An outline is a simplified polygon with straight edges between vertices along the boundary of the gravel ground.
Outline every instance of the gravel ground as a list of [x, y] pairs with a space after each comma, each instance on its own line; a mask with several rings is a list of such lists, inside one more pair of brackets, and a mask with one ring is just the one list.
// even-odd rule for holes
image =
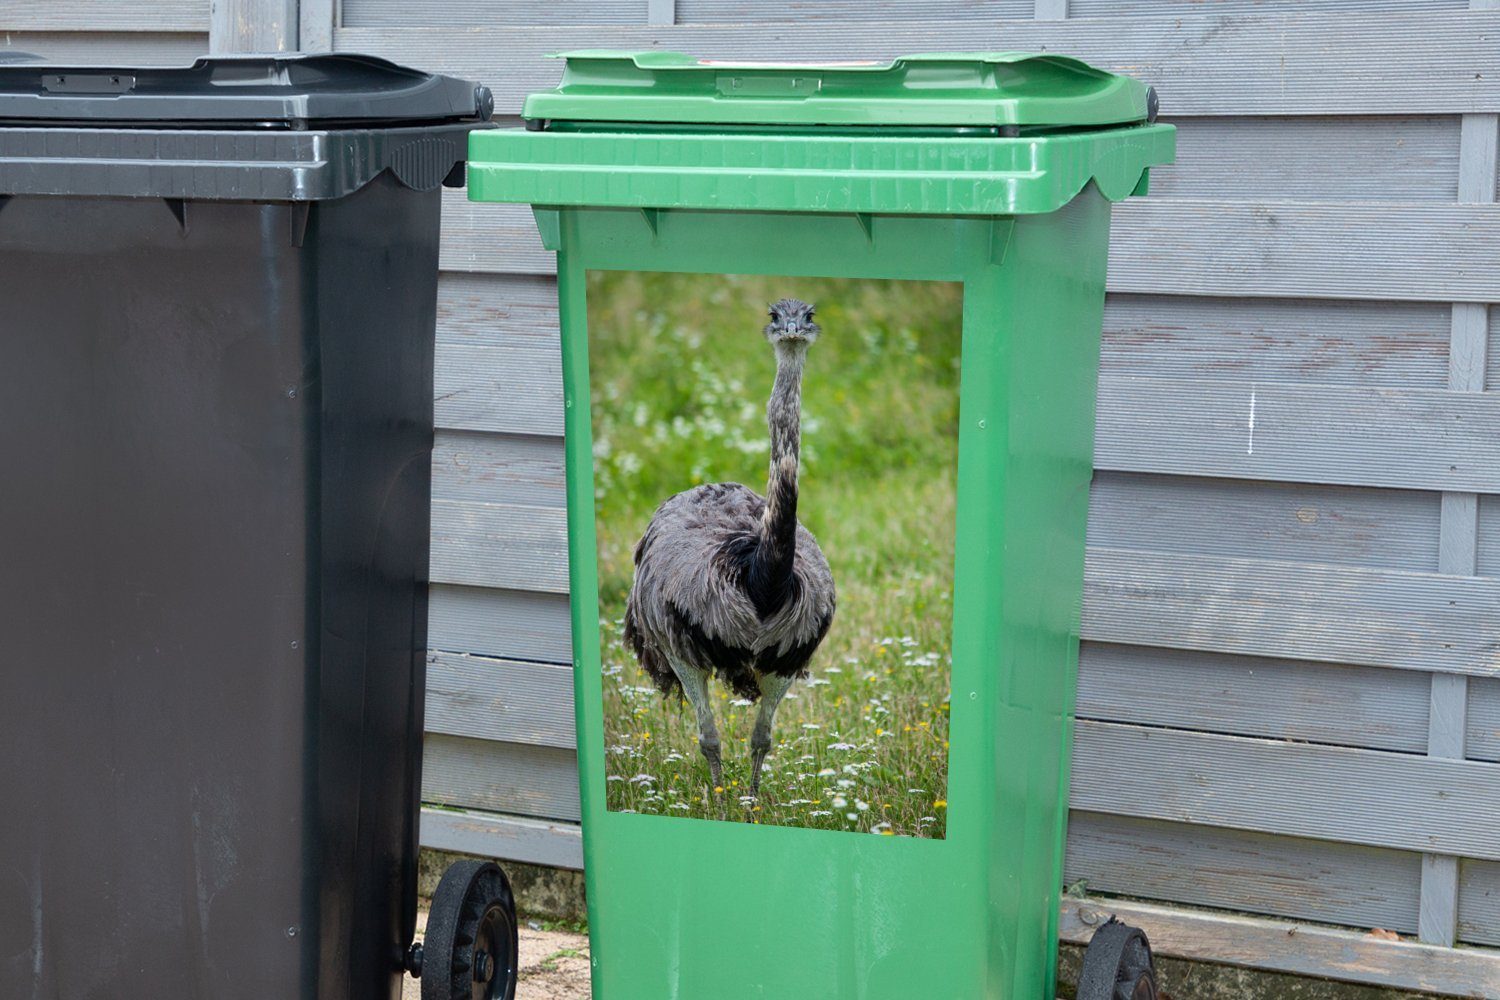
[[[589, 1000], [591, 994], [587, 936], [567, 932], [536, 930], [523, 923], [519, 933], [520, 967], [517, 1000]], [[418, 980], [407, 978], [402, 1000], [420, 1000], [420, 984]], [[425, 928], [427, 914], [424, 909], [418, 916], [419, 936]]]

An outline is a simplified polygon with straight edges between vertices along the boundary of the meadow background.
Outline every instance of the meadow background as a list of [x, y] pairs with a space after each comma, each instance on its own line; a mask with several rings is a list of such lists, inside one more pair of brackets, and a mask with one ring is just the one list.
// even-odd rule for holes
[[[608, 809], [941, 839], [945, 834], [961, 310], [961, 285], [948, 283], [591, 271], [588, 292]], [[690, 706], [657, 693], [621, 640], [624, 603], [632, 580], [632, 550], [660, 501], [703, 482], [739, 481], [764, 494], [769, 452], [764, 409], [775, 371], [774, 354], [761, 333], [769, 302], [788, 296], [814, 302], [823, 334], [810, 350], [804, 382], [799, 517], [824, 549], [836, 581], [839, 603], [831, 631], [810, 665], [812, 677], [795, 685], [778, 712], [758, 801], [747, 796], [750, 730], [756, 710], [715, 683], [726, 789], [714, 797]]]

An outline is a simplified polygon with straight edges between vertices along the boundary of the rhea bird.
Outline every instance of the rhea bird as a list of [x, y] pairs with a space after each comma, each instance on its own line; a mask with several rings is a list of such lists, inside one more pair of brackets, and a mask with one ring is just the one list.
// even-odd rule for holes
[[626, 605], [624, 637], [644, 671], [665, 696], [683, 695], [696, 712], [700, 749], [708, 764], [715, 788], [722, 787], [721, 742], [709, 692], [713, 677], [758, 708], [751, 738], [751, 795], [758, 795], [761, 770], [771, 747], [775, 712], [796, 678], [807, 676], [807, 665], [830, 628], [837, 603], [830, 567], [816, 541], [797, 519], [802, 374], [808, 352], [822, 330], [814, 321], [814, 307], [795, 298], [772, 303], [763, 333], [774, 349], [777, 369], [766, 413], [771, 442], [769, 479], [765, 498], [740, 483], [705, 484], [672, 496], [658, 507], [634, 551], [635, 573]]

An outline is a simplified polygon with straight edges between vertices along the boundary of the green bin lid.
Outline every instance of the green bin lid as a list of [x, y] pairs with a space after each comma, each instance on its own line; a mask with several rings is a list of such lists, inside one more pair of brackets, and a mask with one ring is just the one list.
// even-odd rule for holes
[[917, 55], [892, 60], [799, 65], [723, 62], [670, 53], [570, 52], [562, 83], [552, 91], [531, 95], [523, 105], [528, 127], [471, 134], [468, 187], [470, 200], [575, 207], [995, 216], [1056, 211], [1091, 184], [1111, 201], [1146, 192], [1148, 168], [1173, 160], [1174, 126], [1155, 123], [1155, 94], [1144, 84], [1064, 56], [1022, 53]]
[[523, 108], [526, 119], [557, 121], [876, 126], [1008, 126], [1099, 127], [1145, 121], [1154, 117], [1153, 96], [1145, 83], [1094, 68], [1078, 59], [1052, 54], [1017, 52], [917, 54], [884, 61], [793, 63], [720, 61], [671, 52], [576, 51], [563, 54], [567, 66], [558, 88], [529, 96]]

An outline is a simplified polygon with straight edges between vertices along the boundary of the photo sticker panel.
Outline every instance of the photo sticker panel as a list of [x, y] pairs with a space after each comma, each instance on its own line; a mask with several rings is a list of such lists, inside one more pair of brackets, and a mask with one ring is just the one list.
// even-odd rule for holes
[[593, 271], [586, 283], [608, 806], [609, 810], [941, 840], [946, 828], [962, 290], [958, 283]]

